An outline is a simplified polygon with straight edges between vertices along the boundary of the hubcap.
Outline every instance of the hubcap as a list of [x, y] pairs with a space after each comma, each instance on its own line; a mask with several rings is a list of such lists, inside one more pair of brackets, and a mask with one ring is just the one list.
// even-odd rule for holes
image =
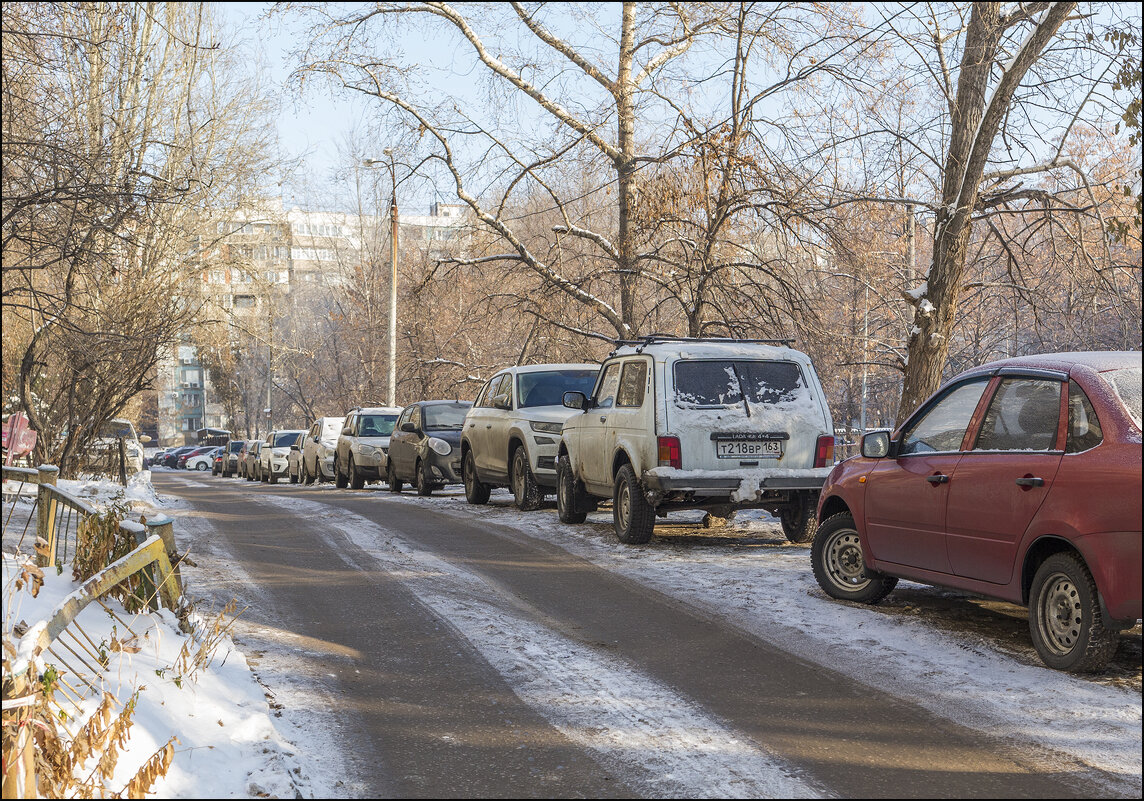
[[621, 527], [626, 529], [628, 520], [631, 512], [631, 503], [630, 490], [625, 482], [620, 489], [619, 497], [617, 505], [617, 513]]
[[1044, 585], [1041, 598], [1041, 608], [1042, 612], [1040, 626], [1043, 638], [1048, 646], [1057, 653], [1066, 654], [1072, 650], [1080, 639], [1082, 619], [1082, 608], [1080, 596], [1074, 583], [1064, 573], [1054, 573]]
[[859, 537], [856, 531], [844, 530], [835, 534], [827, 545], [827, 571], [831, 580], [837, 585], [848, 590], [859, 590], [869, 582], [865, 572]]

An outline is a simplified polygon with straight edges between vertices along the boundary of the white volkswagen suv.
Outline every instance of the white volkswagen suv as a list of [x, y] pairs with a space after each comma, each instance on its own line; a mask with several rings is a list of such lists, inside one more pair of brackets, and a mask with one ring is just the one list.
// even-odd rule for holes
[[557, 466], [557, 505], [561, 522], [582, 522], [599, 499], [612, 498], [615, 529], [622, 543], [646, 543], [652, 535], [655, 517], [673, 509], [705, 509], [723, 518], [735, 508], [763, 508], [778, 515], [789, 540], [803, 543], [814, 537], [817, 497], [833, 463], [833, 426], [825, 394], [809, 358], [782, 340], [697, 339], [651, 336], [635, 341], [620, 342], [601, 367], [592, 392], [566, 392], [563, 405], [576, 411], [563, 426]]
[[485, 384], [465, 418], [461, 442], [462, 475], [469, 504], [484, 504], [494, 486], [507, 486], [512, 489], [517, 507], [525, 511], [538, 509], [545, 495], [555, 490], [557, 449], [563, 422], [574, 413], [562, 405], [563, 393], [573, 390], [589, 393], [594, 384], [599, 367], [593, 364], [554, 364], [509, 367], [497, 373]]
[[280, 478], [288, 478], [288, 459], [290, 451], [290, 446], [296, 442], [298, 435], [305, 432], [299, 430], [273, 430], [267, 436], [259, 453], [260, 466], [258, 472], [259, 477], [263, 483], [276, 484]]

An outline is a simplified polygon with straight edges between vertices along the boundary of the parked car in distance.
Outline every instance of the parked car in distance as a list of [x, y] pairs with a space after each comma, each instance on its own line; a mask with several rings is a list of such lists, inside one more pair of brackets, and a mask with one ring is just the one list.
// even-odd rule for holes
[[302, 447], [302, 481], [306, 484], [334, 479], [334, 458], [338, 440], [346, 418], [342, 417], [318, 417], [304, 436]]
[[125, 419], [115, 418], [102, 424], [95, 438], [89, 444], [86, 462], [95, 467], [117, 470], [119, 463], [119, 439], [124, 441], [124, 465], [126, 473], [130, 475], [142, 471], [144, 467], [144, 444], [150, 442], [151, 438], [147, 435], [139, 436], [131, 422]]
[[168, 451], [162, 460], [162, 466], [174, 469], [178, 468], [178, 459], [194, 450], [198, 446], [189, 445], [185, 446], [180, 446]]
[[414, 485], [419, 495], [427, 496], [436, 488], [461, 482], [460, 442], [465, 416], [472, 404], [466, 401], [439, 400], [435, 401], [419, 401], [404, 408], [391, 435], [387, 461], [387, 480], [390, 492], [400, 492], [405, 481]]
[[269, 433], [260, 448], [258, 476], [262, 482], [276, 484], [279, 479], [287, 476], [289, 448], [299, 435], [305, 433], [301, 430], [276, 430]]
[[462, 476], [469, 504], [486, 503], [492, 488], [505, 485], [512, 490], [516, 506], [525, 512], [539, 508], [546, 494], [554, 491], [556, 486], [556, 459], [562, 424], [576, 412], [563, 406], [562, 399], [566, 390], [590, 394], [599, 371], [599, 364], [552, 364], [509, 367], [495, 374], [482, 388], [466, 416], [461, 439]]
[[287, 465], [287, 475], [291, 484], [295, 484], [302, 481], [302, 457], [304, 440], [308, 433], [304, 431], [288, 446]]
[[615, 532], [622, 543], [646, 543], [653, 534], [655, 519], [673, 509], [704, 509], [721, 518], [738, 508], [763, 508], [778, 516], [788, 540], [806, 542], [814, 536], [814, 515], [819, 490], [833, 463], [833, 427], [824, 392], [809, 357], [777, 341], [710, 339], [652, 336], [619, 344], [604, 362], [591, 395], [574, 390], [564, 395], [564, 405], [577, 411], [563, 425], [557, 467], [557, 509], [562, 522], [582, 522], [599, 499], [612, 498]]
[[243, 458], [243, 474], [247, 481], [260, 481], [260, 456], [263, 443], [258, 440], [252, 440], [248, 442]]
[[229, 455], [225, 446], [219, 446], [216, 451], [212, 459], [212, 475], [221, 475], [227, 459]]
[[181, 469], [187, 469], [187, 462], [190, 458], [201, 455], [212, 449], [212, 446], [194, 446], [192, 449], [179, 456], [176, 462], [176, 468]]
[[367, 481], [384, 480], [386, 473], [386, 456], [390, 443], [390, 437], [402, 407], [359, 407], [348, 411], [336, 445], [334, 465], [336, 487], [362, 489]]
[[214, 456], [221, 449], [217, 446], [193, 450], [186, 458], [184, 464], [185, 469], [192, 470], [205, 471], [211, 469], [214, 461]]
[[221, 476], [228, 477], [240, 475], [239, 470], [241, 462], [241, 458], [246, 442], [245, 440], [237, 439], [230, 439], [225, 446], [226, 457], [222, 465]]
[[249, 450], [254, 440], [243, 440], [241, 445], [237, 453], [237, 465], [235, 475], [242, 479], [247, 479], [247, 469], [249, 462], [248, 456]]
[[826, 593], [839, 599], [875, 604], [893, 590], [899, 578], [954, 588], [1028, 606], [1031, 641], [1044, 662], [1053, 668], [1081, 673], [1101, 669], [1116, 651], [1119, 630], [1133, 626], [1141, 615], [1141, 358], [1139, 352], [1087, 352], [1015, 357], [973, 368], [948, 381], [895, 431], [867, 433], [860, 442], [861, 455], [835, 466], [823, 489], [819, 513], [822, 521], [811, 550], [815, 578]]

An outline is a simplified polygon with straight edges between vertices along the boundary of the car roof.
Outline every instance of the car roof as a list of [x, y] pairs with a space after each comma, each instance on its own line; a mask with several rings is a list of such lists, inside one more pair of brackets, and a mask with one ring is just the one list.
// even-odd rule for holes
[[506, 373], [517, 374], [540, 372], [546, 372], [565, 369], [584, 370], [598, 370], [600, 365], [596, 363], [559, 363], [553, 364], [515, 365], [507, 367], [497, 371], [496, 374], [502, 374]]
[[963, 371], [959, 376], [982, 372], [989, 372], [1008, 367], [1055, 370], [1067, 373], [1075, 366], [1082, 365], [1100, 372], [1141, 366], [1141, 351], [1078, 351], [1028, 355], [1000, 359]]
[[809, 358], [804, 353], [773, 340], [692, 339], [681, 338], [662, 340], [654, 339], [647, 342], [622, 342], [609, 354], [609, 358], [644, 353], [657, 358], [676, 356], [683, 358], [734, 358], [767, 359], [806, 362]]
[[418, 401], [409, 405], [421, 406], [422, 407], [434, 405], [460, 405], [471, 406], [473, 401], [460, 400], [458, 399], [450, 399], [446, 400], [432, 400]]
[[349, 411], [365, 414], [398, 414], [402, 411], [404, 407], [397, 406], [391, 407], [382, 407], [357, 407]]

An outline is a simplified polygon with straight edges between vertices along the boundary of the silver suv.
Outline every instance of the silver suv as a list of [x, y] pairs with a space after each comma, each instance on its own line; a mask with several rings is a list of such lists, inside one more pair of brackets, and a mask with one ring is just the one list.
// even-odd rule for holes
[[566, 392], [562, 403], [576, 411], [563, 426], [557, 468], [557, 506], [561, 522], [581, 523], [600, 499], [612, 499], [616, 534], [623, 543], [646, 543], [652, 536], [655, 518], [673, 509], [705, 509], [723, 518], [736, 508], [763, 508], [779, 516], [787, 538], [796, 542], [808, 542], [814, 535], [817, 497], [833, 463], [833, 426], [825, 394], [809, 358], [782, 341], [677, 338], [654, 336], [620, 343], [603, 364], [592, 392]]
[[385, 480], [387, 466], [386, 461], [391, 434], [403, 407], [359, 407], [349, 411], [337, 442], [334, 464], [335, 482], [338, 488], [362, 489], [366, 481]]
[[509, 367], [495, 374], [481, 390], [466, 416], [461, 441], [461, 461], [467, 501], [472, 504], [485, 504], [493, 486], [511, 487], [517, 508], [527, 511], [539, 508], [546, 494], [555, 491], [557, 447], [563, 422], [574, 413], [562, 405], [563, 394], [571, 389], [590, 393], [599, 369], [596, 364], [552, 364]]

